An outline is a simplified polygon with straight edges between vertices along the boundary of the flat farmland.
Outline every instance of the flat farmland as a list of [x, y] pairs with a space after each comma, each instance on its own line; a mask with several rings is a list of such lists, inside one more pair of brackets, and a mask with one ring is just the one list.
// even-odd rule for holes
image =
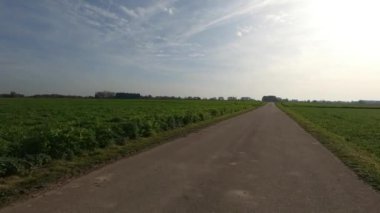
[[0, 212], [5, 213], [29, 212], [34, 213], [69, 212], [229, 212], [305, 212], [305, 209], [317, 212], [377, 212], [380, 208], [380, 195], [357, 177], [354, 173], [313, 137], [273, 104], [269, 103], [257, 109], [214, 124], [182, 137], [175, 138], [170, 142], [133, 156], [121, 159], [46, 192], [40, 195], [4, 208]]
[[115, 144], [120, 145], [138, 138], [152, 136], [162, 132], [186, 126], [190, 124], [213, 119], [213, 118], [249, 109], [259, 106], [260, 102], [244, 101], [204, 101], [182, 100], [119, 100], [47, 99], [0, 99], [0, 154], [1, 158], [0, 173], [2, 177], [25, 172], [32, 166], [43, 164], [53, 159], [70, 159], [85, 152]]
[[324, 104], [302, 103], [283, 103], [278, 105], [316, 137], [338, 156], [341, 160], [353, 169], [357, 174], [376, 188], [380, 189], [380, 107], [372, 105], [356, 104], [357, 105], [345, 104]]
[[28, 98], [10, 99], [2, 98], [0, 102], [0, 201], [5, 202], [16, 195], [24, 193], [35, 188], [43, 188], [46, 183], [54, 182], [62, 177], [71, 177], [79, 174], [84, 170], [105, 162], [135, 153], [159, 143], [166, 138], [184, 134], [192, 129], [259, 107], [263, 103], [254, 101], [222, 101], [200, 100], [145, 100], [85, 99], [38, 99]]

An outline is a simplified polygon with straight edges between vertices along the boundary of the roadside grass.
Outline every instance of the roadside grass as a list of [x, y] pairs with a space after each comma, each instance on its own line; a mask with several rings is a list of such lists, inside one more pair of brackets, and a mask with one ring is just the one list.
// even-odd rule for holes
[[256, 106], [242, 111], [230, 113], [207, 120], [190, 124], [184, 127], [177, 128], [163, 132], [158, 133], [149, 137], [142, 137], [132, 140], [128, 140], [120, 144], [114, 144], [104, 148], [98, 148], [94, 150], [86, 152], [79, 156], [76, 156], [69, 160], [54, 160], [46, 164], [41, 167], [32, 169], [27, 175], [14, 175], [0, 179], [0, 208], [14, 201], [25, 199], [34, 194], [38, 194], [42, 192], [58, 186], [67, 182], [74, 178], [90, 172], [101, 167], [120, 159], [125, 158], [152, 148], [156, 146], [170, 141], [176, 138], [181, 137], [216, 123], [248, 112], [263, 105], [258, 103]]
[[[340, 109], [335, 106], [331, 107], [319, 105], [315, 107], [311, 105], [304, 106], [295, 104], [278, 103], [277, 106], [316, 138], [339, 158], [345, 164], [353, 170], [359, 177], [370, 185], [376, 190], [380, 190], [380, 129], [379, 127], [380, 109], [355, 107], [351, 109], [348, 107]], [[360, 112], [357, 110], [373, 110], [370, 112]], [[334, 111], [329, 111], [332, 107]]]

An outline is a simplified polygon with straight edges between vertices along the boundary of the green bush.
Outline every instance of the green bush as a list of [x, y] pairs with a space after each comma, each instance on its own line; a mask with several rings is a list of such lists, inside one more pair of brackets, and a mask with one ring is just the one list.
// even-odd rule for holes
[[50, 129], [47, 133], [47, 137], [50, 142], [49, 145], [49, 154], [52, 158], [57, 159], [71, 159], [75, 154], [79, 154], [80, 152], [80, 147], [79, 143], [80, 139], [79, 135], [74, 134], [76, 133], [75, 129], [71, 128], [58, 128], [56, 129]]
[[213, 117], [214, 117], [218, 115], [218, 113], [219, 115], [218, 110], [214, 109], [210, 109], [209, 112], [212, 118]]
[[113, 130], [111, 126], [105, 125], [100, 125], [96, 127], [95, 132], [97, 144], [98, 147], [103, 148], [107, 147], [108, 146], [113, 143], [114, 143], [114, 139], [118, 137], [118, 136]]
[[143, 137], [147, 137], [152, 136], [155, 132], [153, 126], [153, 122], [150, 120], [144, 119], [146, 120], [140, 121], [139, 131], [139, 135]]
[[49, 149], [50, 143], [46, 137], [46, 133], [44, 132], [47, 130], [35, 129], [37, 130], [32, 130], [31, 133], [21, 140], [19, 146], [19, 151], [18, 156], [33, 155], [43, 153], [48, 153]]
[[17, 173], [17, 168], [14, 163], [11, 159], [1, 157], [0, 160], [0, 177], [3, 177], [15, 174]]
[[124, 136], [131, 139], [136, 139], [139, 135], [139, 128], [136, 122], [132, 121], [129, 121], [125, 122], [120, 124], [120, 125]]
[[27, 174], [29, 171], [31, 167], [31, 163], [21, 159], [2, 157], [0, 157], [0, 177], [4, 177], [17, 174]]
[[2, 138], [0, 138], [0, 157], [7, 156], [9, 152], [9, 150], [10, 142]]
[[172, 115], [171, 115], [167, 117], [166, 120], [165, 124], [167, 125], [168, 129], [173, 129], [177, 127], [176, 117]]
[[50, 162], [51, 162], [52, 159], [51, 156], [47, 155], [48, 154], [44, 154], [40, 153], [42, 154], [30, 155], [26, 156], [26, 159], [29, 163], [30, 161], [31, 166], [41, 166], [46, 164]]

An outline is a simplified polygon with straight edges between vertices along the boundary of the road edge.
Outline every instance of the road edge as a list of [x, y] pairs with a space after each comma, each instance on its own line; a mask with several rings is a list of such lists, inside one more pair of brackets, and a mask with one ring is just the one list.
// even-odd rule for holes
[[303, 128], [307, 132], [309, 133], [315, 138], [330, 151], [357, 175], [359, 179], [371, 186], [371, 187], [377, 191], [380, 191], [380, 162], [374, 158], [370, 157], [374, 155], [362, 150], [356, 149], [352, 146], [348, 146], [344, 138], [329, 131], [313, 123], [304, 117], [298, 114], [290, 109], [285, 107], [282, 103], [276, 103], [276, 106], [285, 113]]

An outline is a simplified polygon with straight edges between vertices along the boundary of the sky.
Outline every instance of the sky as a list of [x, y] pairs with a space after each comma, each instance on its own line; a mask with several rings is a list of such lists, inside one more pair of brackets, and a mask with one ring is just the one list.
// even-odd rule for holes
[[0, 94], [14, 91], [28, 95], [39, 93], [54, 93], [76, 95], [92, 95], [97, 91], [134, 92], [155, 95], [212, 97], [217, 96], [247, 96], [259, 99], [264, 95], [276, 95], [284, 98], [330, 100], [380, 100], [380, 14], [378, 10], [380, 3], [375, 0], [193, 0], [62, 0], [58, 1], [44, 0], [0, 0]]

